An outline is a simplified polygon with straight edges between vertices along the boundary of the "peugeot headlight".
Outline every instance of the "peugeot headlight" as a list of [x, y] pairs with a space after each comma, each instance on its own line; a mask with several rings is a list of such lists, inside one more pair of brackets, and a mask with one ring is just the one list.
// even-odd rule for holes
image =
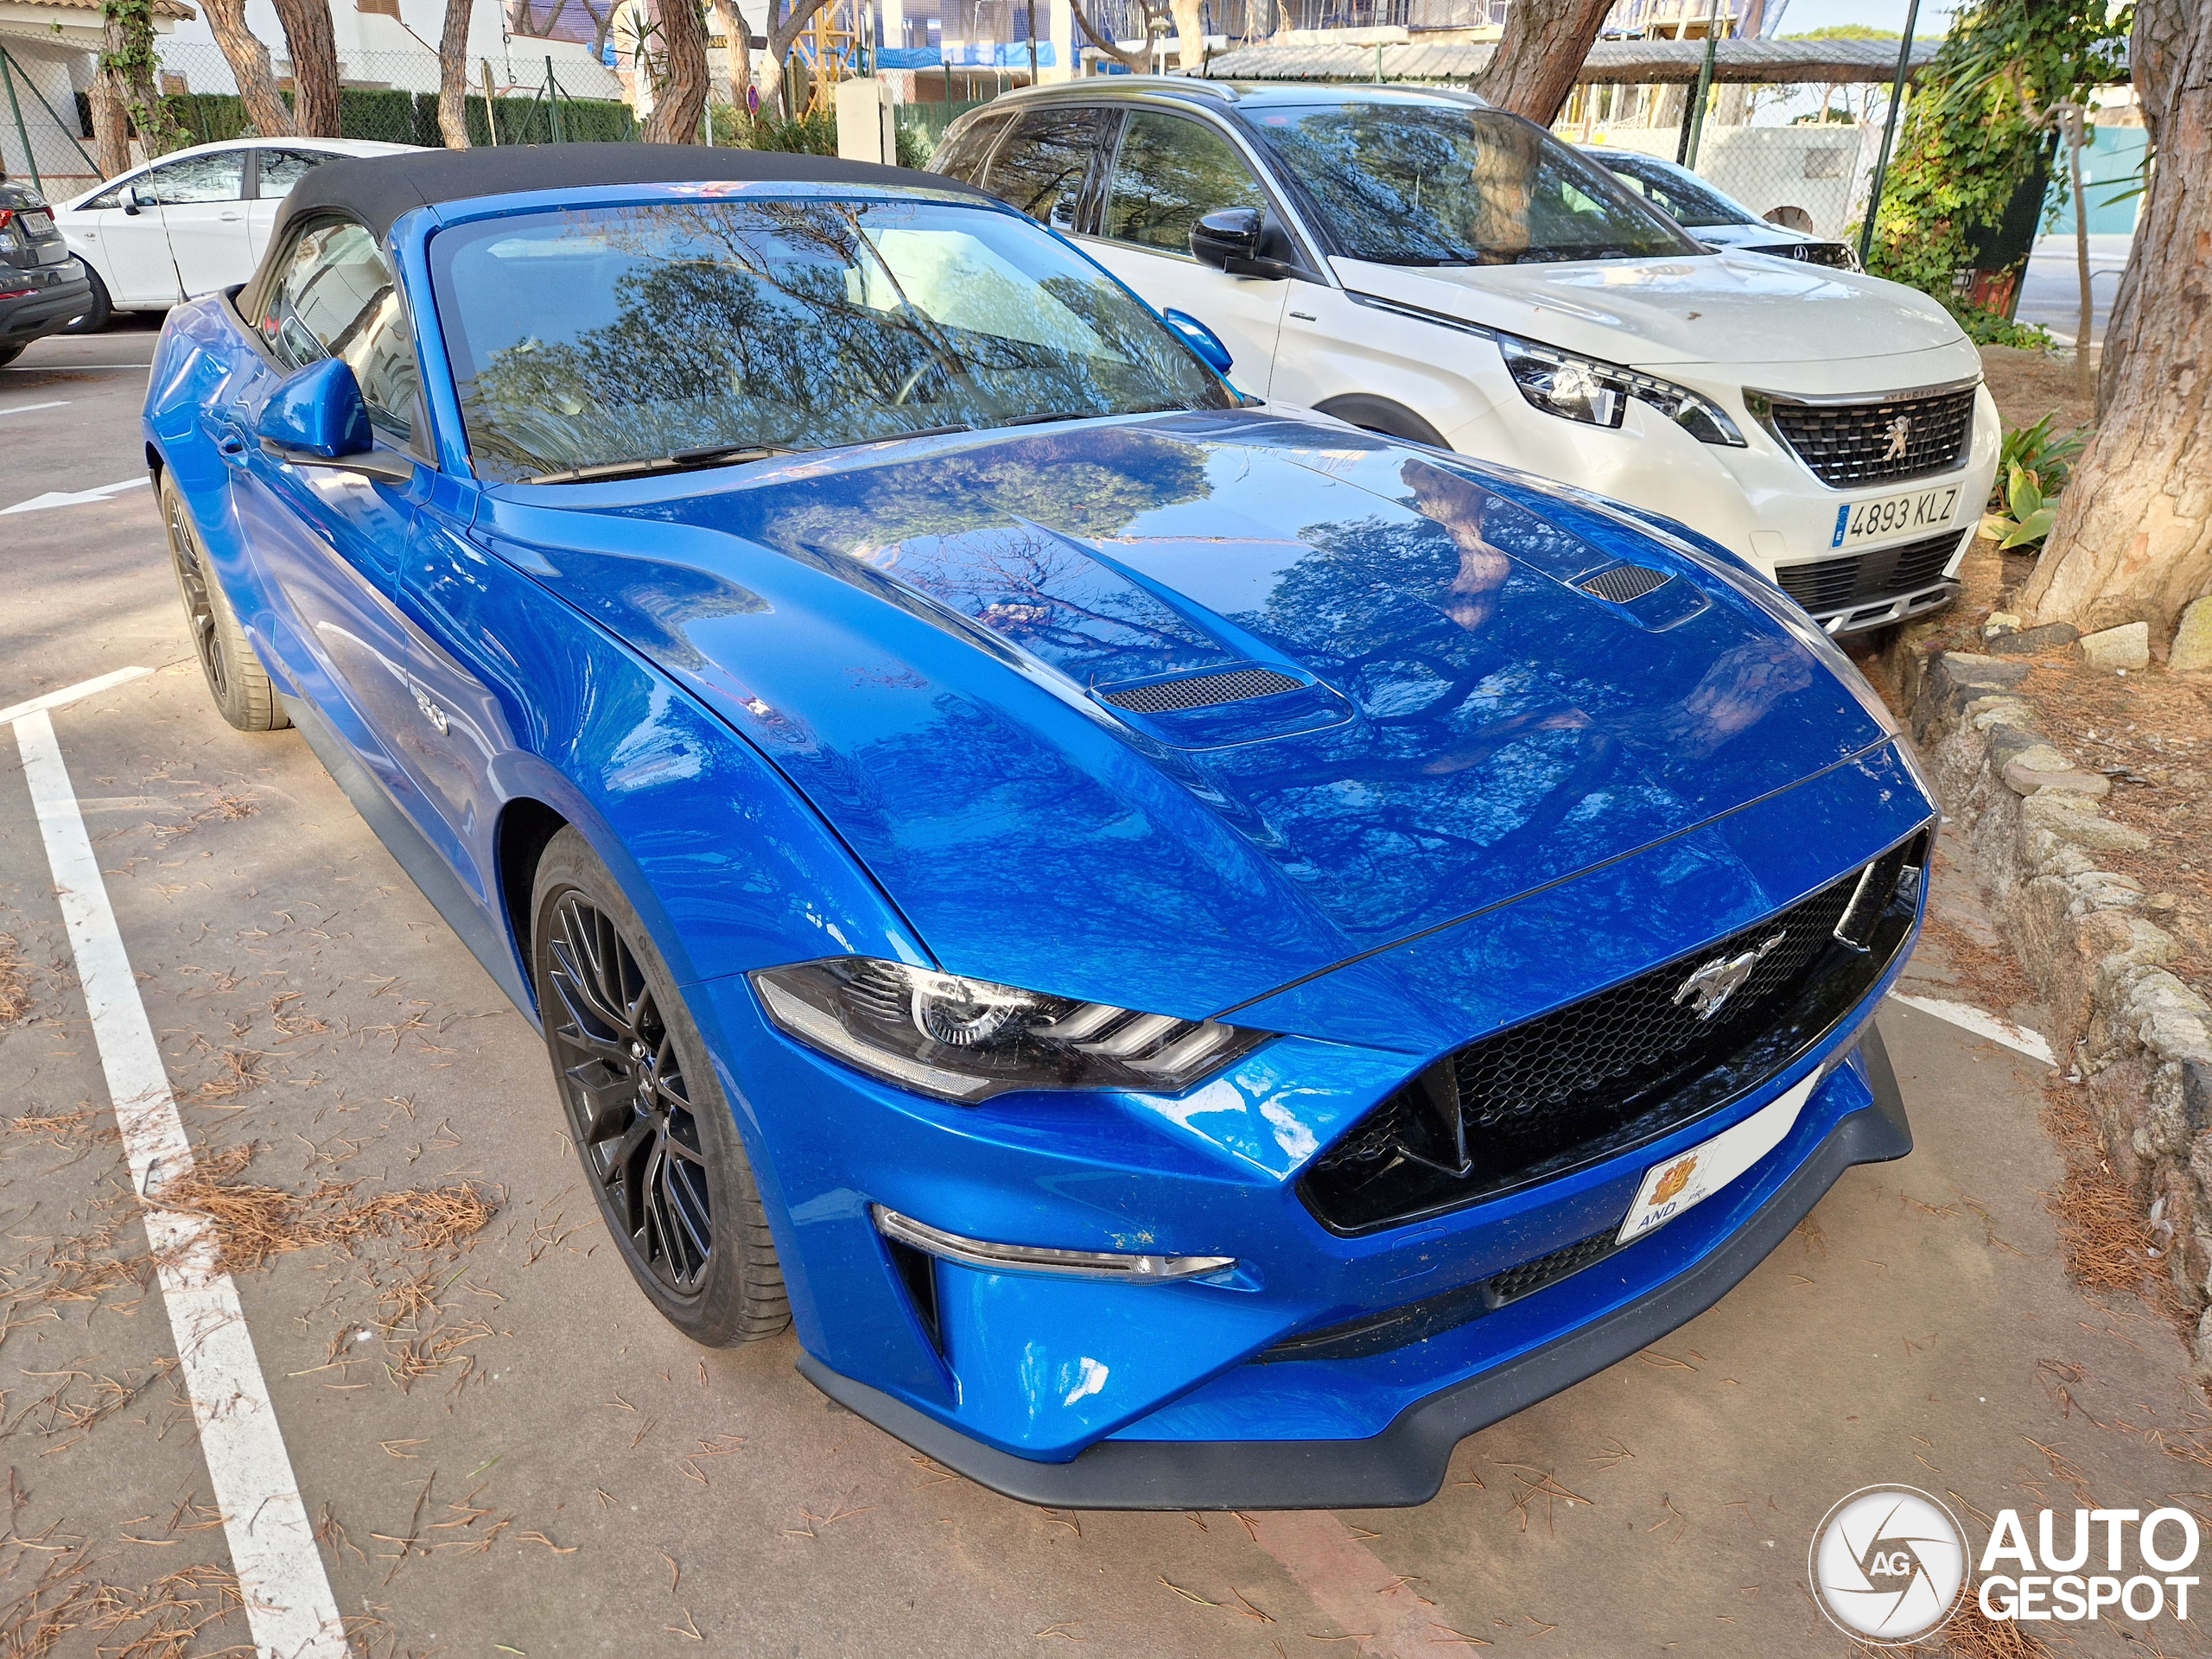
[[963, 1104], [1016, 1090], [1128, 1089], [1158, 1093], [1177, 1093], [1257, 1046], [1272, 1033], [1052, 996], [879, 959], [837, 957], [753, 972], [749, 977], [771, 1020], [788, 1035], [889, 1083]]
[[1585, 423], [1617, 428], [1622, 424], [1629, 399], [1643, 402], [1705, 443], [1745, 448], [1745, 440], [1726, 411], [1700, 393], [1646, 374], [1500, 332], [1494, 335], [1508, 371], [1527, 403], [1545, 412]]

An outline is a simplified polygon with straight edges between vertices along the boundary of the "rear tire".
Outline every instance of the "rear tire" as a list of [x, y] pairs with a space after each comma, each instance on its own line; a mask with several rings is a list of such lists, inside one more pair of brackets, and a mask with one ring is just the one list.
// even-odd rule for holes
[[171, 477], [164, 471], [159, 483], [159, 501], [172, 552], [172, 560], [197, 656], [215, 703], [229, 724], [242, 731], [270, 731], [290, 725], [271, 682], [244, 632], [200, 545], [187, 507]]
[[672, 1325], [703, 1346], [728, 1346], [779, 1335], [791, 1323], [788, 1300], [763, 1205], [734, 1118], [696, 1025], [633, 908], [581, 833], [569, 826], [550, 841], [534, 874], [531, 963], [548, 1050], [577, 1152], [606, 1224], [639, 1288]]
[[29, 342], [8, 346], [0, 346], [0, 367], [11, 362], [22, 353]]
[[87, 264], [86, 272], [92, 292], [92, 303], [86, 312], [60, 332], [71, 334], [85, 334], [100, 332], [107, 327], [113, 315], [111, 296], [103, 280], [96, 270]]

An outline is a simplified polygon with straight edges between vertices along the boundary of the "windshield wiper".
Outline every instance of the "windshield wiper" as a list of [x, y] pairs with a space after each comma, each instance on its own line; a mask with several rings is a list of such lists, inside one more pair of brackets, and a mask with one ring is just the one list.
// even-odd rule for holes
[[969, 423], [956, 423], [888, 433], [803, 448], [748, 442], [690, 448], [675, 451], [665, 456], [633, 459], [537, 474], [523, 480], [532, 485], [602, 480], [717, 465], [732, 464], [868, 443], [944, 435], [972, 430]]
[[998, 427], [1003, 428], [1083, 419], [1106, 418], [1112, 414], [1129, 415], [1188, 411], [1188, 405], [1164, 405], [1154, 409], [1138, 410], [1109, 411], [1050, 411], [1019, 416], [996, 423]]

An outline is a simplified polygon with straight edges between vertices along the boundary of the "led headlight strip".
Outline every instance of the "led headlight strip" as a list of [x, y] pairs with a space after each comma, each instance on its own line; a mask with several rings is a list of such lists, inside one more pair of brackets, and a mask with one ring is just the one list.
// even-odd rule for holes
[[1585, 423], [1617, 428], [1622, 424], [1627, 401], [1633, 399], [1647, 404], [1703, 442], [1728, 447], [1747, 447], [1746, 441], [1725, 410], [1700, 393], [1639, 372], [1495, 330], [1492, 334], [1515, 383], [1529, 405], [1549, 414]]
[[927, 1225], [880, 1205], [871, 1205], [871, 1214], [879, 1230], [885, 1236], [938, 1257], [982, 1269], [1142, 1282], [1165, 1282], [1207, 1276], [1236, 1266], [1235, 1257], [1071, 1250], [976, 1240]]

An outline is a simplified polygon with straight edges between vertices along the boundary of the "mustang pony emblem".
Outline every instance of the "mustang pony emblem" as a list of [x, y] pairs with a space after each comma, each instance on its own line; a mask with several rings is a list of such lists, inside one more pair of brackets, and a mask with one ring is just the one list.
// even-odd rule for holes
[[1746, 981], [1764, 955], [1783, 941], [1784, 934], [1777, 933], [1751, 950], [1734, 957], [1717, 957], [1696, 969], [1680, 986], [1671, 1001], [1677, 1006], [1694, 997], [1695, 1010], [1700, 1021], [1712, 1019]]
[[1906, 454], [1912, 423], [1909, 416], [1900, 416], [1889, 422], [1886, 429], [1888, 446], [1883, 456], [1884, 462], [1902, 460]]

